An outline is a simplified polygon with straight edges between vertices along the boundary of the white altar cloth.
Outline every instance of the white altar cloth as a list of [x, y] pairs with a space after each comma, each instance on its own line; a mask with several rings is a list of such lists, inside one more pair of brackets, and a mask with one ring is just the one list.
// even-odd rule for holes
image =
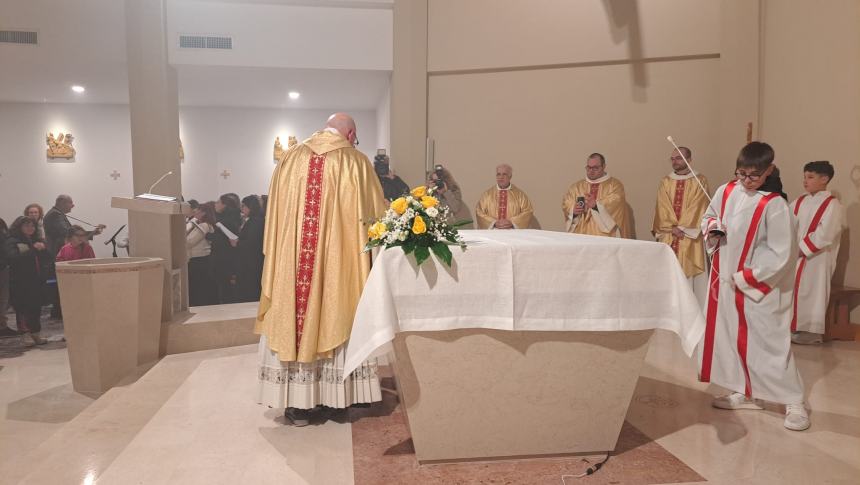
[[690, 356], [704, 335], [705, 321], [702, 311], [671, 248], [662, 243], [534, 230], [463, 230], [462, 234], [469, 247], [465, 252], [453, 246], [454, 260], [450, 269], [433, 256], [419, 268], [412, 255], [406, 256], [400, 248], [385, 249], [376, 258], [357, 308], [347, 352], [344, 374], [348, 375], [366, 359], [377, 354], [392, 341], [397, 332], [482, 328], [502, 330], [601, 331], [664, 329], [677, 333], [683, 349]]

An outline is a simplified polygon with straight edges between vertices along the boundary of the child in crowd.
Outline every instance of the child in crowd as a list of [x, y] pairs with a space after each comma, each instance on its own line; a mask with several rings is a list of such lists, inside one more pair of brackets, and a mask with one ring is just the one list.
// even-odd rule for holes
[[804, 404], [804, 388], [791, 351], [790, 332], [794, 270], [798, 253], [795, 223], [784, 195], [772, 148], [767, 143], [751, 142], [742, 149], [736, 163], [736, 179], [718, 188], [703, 218], [702, 229], [707, 238], [705, 247], [714, 254], [706, 310], [706, 334], [699, 351], [701, 359], [700, 379], [704, 382], [713, 382], [733, 392], [713, 400], [713, 407], [732, 410], [747, 409], [762, 410], [761, 400], [785, 404], [784, 426], [791, 430], [805, 430], [811, 425]]
[[96, 258], [95, 257], [94, 251], [88, 242], [89, 234], [80, 226], [74, 225], [69, 228], [66, 243], [59, 251], [55, 258], [57, 262]]
[[798, 254], [794, 291], [793, 317], [791, 327], [793, 343], [802, 344], [816, 344], [822, 342], [825, 326], [825, 314], [830, 293], [831, 279], [835, 270], [841, 235], [845, 222], [845, 214], [841, 203], [826, 189], [834, 174], [834, 167], [827, 161], [815, 161], [805, 164], [804, 169], [803, 187], [806, 193], [800, 196], [791, 206], [798, 223], [798, 242], [800, 250]]

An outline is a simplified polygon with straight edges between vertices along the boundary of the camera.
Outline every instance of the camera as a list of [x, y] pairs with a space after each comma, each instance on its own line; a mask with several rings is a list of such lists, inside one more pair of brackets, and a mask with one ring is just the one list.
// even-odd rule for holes
[[434, 172], [436, 176], [435, 185], [437, 189], [442, 189], [445, 185], [444, 179], [443, 174], [444, 176], [444, 170], [442, 164], [437, 164], [434, 168]]
[[386, 149], [378, 149], [376, 154], [374, 158], [374, 171], [379, 177], [383, 177], [388, 175], [390, 171], [389, 162], [389, 158], [386, 153]]
[[578, 196], [576, 199], [576, 206], [580, 208], [584, 208], [585, 204], [585, 197], [583, 196]]

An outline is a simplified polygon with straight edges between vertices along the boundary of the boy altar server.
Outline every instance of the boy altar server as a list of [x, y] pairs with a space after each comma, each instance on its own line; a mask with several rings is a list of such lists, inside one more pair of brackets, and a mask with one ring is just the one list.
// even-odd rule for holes
[[797, 259], [794, 294], [793, 317], [791, 327], [793, 342], [800, 344], [813, 344], [822, 342], [825, 329], [825, 317], [830, 291], [832, 276], [835, 270], [841, 235], [845, 222], [844, 206], [826, 189], [834, 174], [834, 169], [828, 161], [815, 161], [805, 164], [803, 184], [806, 193], [800, 196], [791, 206], [798, 223], [798, 242], [800, 250]]
[[700, 349], [700, 380], [720, 385], [733, 392], [713, 400], [713, 407], [732, 410], [747, 409], [762, 410], [761, 400], [785, 404], [786, 412], [784, 427], [793, 430], [805, 430], [811, 425], [803, 403], [804, 389], [790, 347], [790, 331], [794, 269], [797, 255], [796, 228], [791, 212], [781, 191], [782, 185], [775, 165], [773, 149], [767, 143], [751, 142], [740, 151], [736, 166], [736, 179], [718, 188], [702, 220], [703, 233], [707, 236], [706, 248], [713, 253], [713, 263], [709, 281], [709, 293], [706, 305], [706, 334]]

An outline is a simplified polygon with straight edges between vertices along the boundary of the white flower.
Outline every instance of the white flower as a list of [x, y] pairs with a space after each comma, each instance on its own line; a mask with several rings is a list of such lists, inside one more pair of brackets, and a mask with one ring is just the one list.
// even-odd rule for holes
[[435, 207], [431, 207], [426, 210], [427, 215], [434, 218], [439, 215], [439, 211]]
[[399, 234], [398, 238], [400, 241], [404, 241], [406, 240], [408, 236], [408, 232], [404, 231], [403, 231]]

